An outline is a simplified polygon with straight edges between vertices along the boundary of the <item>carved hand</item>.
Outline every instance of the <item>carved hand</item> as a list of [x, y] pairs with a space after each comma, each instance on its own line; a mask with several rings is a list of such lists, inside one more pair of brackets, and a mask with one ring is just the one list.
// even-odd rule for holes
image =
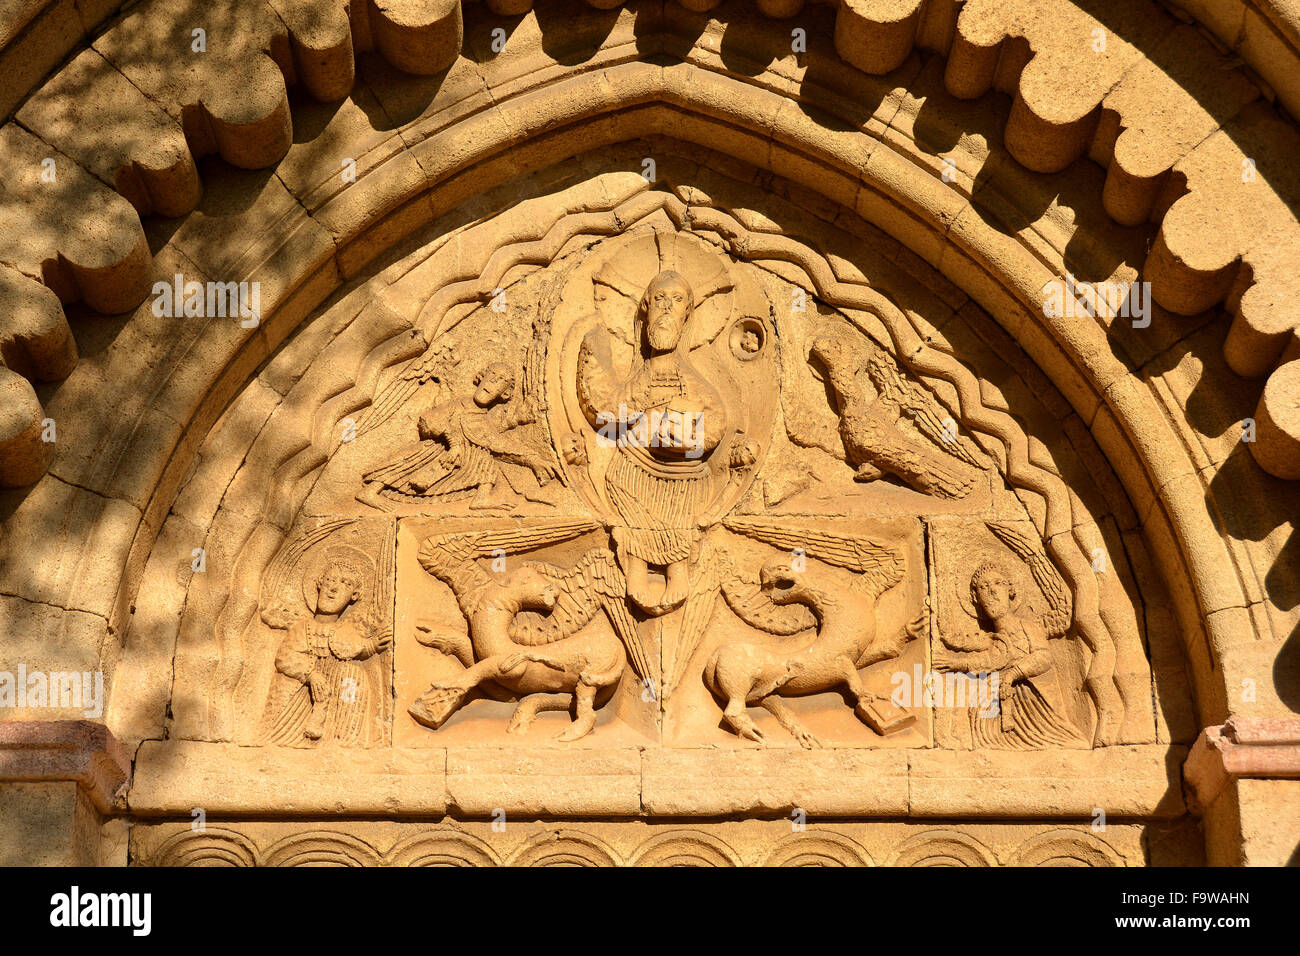
[[544, 486], [552, 479], [559, 480], [560, 476], [558, 468], [548, 461], [532, 461], [528, 463], [535, 476], [539, 484]]
[[730, 457], [730, 466], [734, 468], [742, 468], [752, 466], [757, 459], [759, 449], [757, 443], [747, 440], [740, 440], [733, 445]]
[[571, 466], [580, 467], [587, 464], [587, 454], [581, 436], [576, 433], [570, 433], [561, 438], [561, 452], [565, 461]]

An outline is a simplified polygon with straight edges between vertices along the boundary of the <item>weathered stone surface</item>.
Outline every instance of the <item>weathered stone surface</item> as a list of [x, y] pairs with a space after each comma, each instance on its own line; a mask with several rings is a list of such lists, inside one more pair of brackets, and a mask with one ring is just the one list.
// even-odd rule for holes
[[[1293, 831], [1290, 744], [1266, 729], [1298, 709], [1296, 509], [1300, 440], [1294, 298], [1296, 123], [1272, 105], [1296, 100], [1300, 21], [1279, 6], [1181, 3], [1253, 70], [1148, 0], [916, 0], [599, 2], [259, 0], [33, 0], [0, 15], [0, 78], [6, 178], [0, 210], [0, 714], [53, 734], [64, 717], [101, 720], [132, 752], [130, 812], [59, 775], [5, 780], [2, 798], [36, 833], [62, 828], [36, 862], [465, 863], [1002, 865], [1279, 862]], [[102, 677], [103, 710], [30, 692], [16, 674]], [[211, 815], [206, 832], [176, 827], [196, 806]]]
[[252, 812], [321, 815], [344, 812], [366, 815], [438, 815], [448, 808], [444, 751], [387, 751], [360, 757], [357, 751], [312, 752], [241, 747], [185, 741], [145, 741], [136, 755], [133, 782], [126, 800], [133, 813], [142, 816], [188, 814], [190, 808], [199, 807], [212, 814]]

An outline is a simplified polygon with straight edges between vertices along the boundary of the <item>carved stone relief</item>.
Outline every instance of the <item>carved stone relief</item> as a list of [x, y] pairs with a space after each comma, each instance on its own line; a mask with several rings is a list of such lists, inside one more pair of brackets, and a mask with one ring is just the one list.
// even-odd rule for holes
[[[238, 740], [269, 746], [526, 746], [1077, 749], [1113, 742], [1126, 705], [1114, 654], [1076, 612], [1079, 544], [1044, 537], [1019, 492], [1035, 481], [1007, 470], [1007, 427], [962, 393], [960, 381], [897, 351], [898, 309], [882, 297], [838, 305], [660, 219], [527, 270], [483, 299], [421, 320], [422, 338], [409, 340], [373, 380], [371, 401], [340, 420], [342, 436], [260, 581], [258, 613], [241, 638], [253, 651], [237, 686], [243, 704]], [[371, 303], [378, 317], [396, 305], [417, 269]]]
[[995, 824], [948, 826], [880, 823], [810, 824], [800, 831], [787, 820], [678, 824], [576, 822], [562, 827], [522, 820], [494, 830], [491, 822], [445, 822], [438, 824], [356, 823], [347, 828], [287, 823], [217, 822], [198, 834], [184, 824], [167, 823], [137, 827], [132, 833], [132, 859], [149, 866], [556, 866], [881, 866], [1092, 866], [1185, 865], [1198, 863], [1196, 848], [1181, 851], [1160, 835], [1168, 825], [1115, 824], [1099, 835], [1085, 825]]

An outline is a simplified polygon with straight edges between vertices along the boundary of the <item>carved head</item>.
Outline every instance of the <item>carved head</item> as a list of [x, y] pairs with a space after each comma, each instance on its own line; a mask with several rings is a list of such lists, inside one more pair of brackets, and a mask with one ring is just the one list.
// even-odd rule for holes
[[763, 591], [774, 604], [785, 605], [801, 601], [810, 595], [804, 584], [804, 577], [794, 569], [791, 557], [783, 555], [770, 558], [760, 569], [760, 586]]
[[344, 558], [333, 558], [325, 566], [317, 582], [316, 612], [320, 614], [339, 615], [360, 598], [360, 591], [364, 578], [361, 570], [353, 566]]
[[993, 623], [1014, 613], [1017, 601], [1016, 586], [1011, 576], [1000, 562], [989, 560], [979, 565], [973, 574], [971, 580], [971, 600], [979, 611]]
[[548, 610], [554, 609], [558, 595], [558, 590], [553, 580], [534, 565], [525, 563], [501, 576], [500, 586], [510, 597], [519, 609]]
[[513, 394], [515, 382], [513, 370], [504, 363], [494, 362], [482, 369], [475, 377], [473, 383], [476, 387], [474, 401], [479, 407], [487, 408], [499, 402], [509, 401]]
[[834, 332], [828, 332], [817, 336], [810, 349], [810, 357], [823, 367], [830, 384], [837, 392], [845, 392], [851, 390], [859, 364], [859, 355], [854, 343], [845, 335]]
[[694, 294], [689, 282], [679, 273], [673, 270], [664, 270], [654, 277], [648, 285], [640, 303], [640, 310], [644, 318], [647, 342], [652, 352], [661, 353], [675, 350], [679, 345], [687, 322], [693, 313], [694, 303]]

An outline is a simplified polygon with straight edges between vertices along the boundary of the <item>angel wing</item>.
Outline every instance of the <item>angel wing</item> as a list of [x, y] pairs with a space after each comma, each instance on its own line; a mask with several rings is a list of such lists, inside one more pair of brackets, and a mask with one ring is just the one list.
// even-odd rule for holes
[[792, 527], [770, 520], [730, 516], [722, 522], [727, 529], [786, 550], [801, 549], [808, 555], [829, 564], [859, 573], [861, 577], [853, 585], [877, 596], [900, 582], [906, 565], [898, 550], [860, 538], [807, 527]]
[[488, 556], [499, 550], [508, 554], [537, 548], [562, 542], [599, 529], [602, 525], [591, 519], [579, 518], [531, 525], [527, 527], [510, 527], [471, 532], [476, 546], [477, 556]]
[[357, 428], [357, 438], [385, 423], [421, 387], [431, 381], [445, 381], [446, 374], [461, 361], [459, 351], [453, 342], [438, 346], [413, 360], [381, 391]]
[[540, 621], [517, 620], [510, 628], [510, 636], [516, 643], [532, 646], [544, 645], [571, 636], [587, 624], [595, 614], [604, 611], [616, 633], [627, 649], [638, 674], [647, 679], [651, 676], [647, 654], [626, 604], [626, 584], [622, 573], [610, 552], [597, 548], [589, 551], [571, 568], [565, 570], [552, 565], [539, 563], [532, 566], [555, 584], [558, 594], [554, 608]]
[[628, 609], [625, 578], [613, 555], [607, 551], [598, 550], [591, 553], [592, 559], [590, 570], [594, 590], [599, 596], [599, 600], [615, 631], [624, 644], [637, 674], [644, 680], [655, 680], [658, 676], [658, 669], [653, 667], [635, 622]]
[[418, 561], [427, 572], [448, 584], [456, 595], [462, 610], [468, 617], [476, 607], [479, 590], [491, 579], [473, 559], [498, 553], [516, 553], [572, 539], [600, 527], [598, 523], [589, 519], [577, 519], [521, 528], [515, 527], [435, 535], [425, 539], [417, 555]]
[[986, 522], [986, 526], [1026, 563], [1034, 580], [1048, 602], [1048, 609], [1041, 617], [1040, 622], [1050, 637], [1061, 636], [1067, 632], [1072, 622], [1072, 597], [1063, 579], [1036, 538], [1007, 523]]
[[982, 470], [985, 464], [970, 447], [968, 441], [945, 427], [943, 409], [928, 391], [905, 375], [888, 352], [873, 343], [869, 343], [866, 369], [881, 401], [889, 405], [914, 423], [918, 431], [938, 447], [972, 467]]
[[796, 603], [782, 606], [774, 604], [761, 590], [757, 582], [751, 579], [733, 578], [722, 585], [722, 593], [730, 609], [747, 624], [757, 629], [779, 636], [791, 636], [816, 626], [817, 621], [811, 610], [805, 605]]
[[532, 333], [524, 351], [523, 363], [514, 394], [506, 409], [505, 428], [509, 429], [539, 421], [545, 411], [544, 374], [546, 357], [550, 336], [550, 323], [540, 302], [532, 323]]
[[375, 589], [375, 598], [373, 608], [374, 619], [373, 626], [380, 629], [390, 625], [391, 617], [395, 607], [396, 522], [389, 522], [385, 531], [383, 546], [381, 551]]

